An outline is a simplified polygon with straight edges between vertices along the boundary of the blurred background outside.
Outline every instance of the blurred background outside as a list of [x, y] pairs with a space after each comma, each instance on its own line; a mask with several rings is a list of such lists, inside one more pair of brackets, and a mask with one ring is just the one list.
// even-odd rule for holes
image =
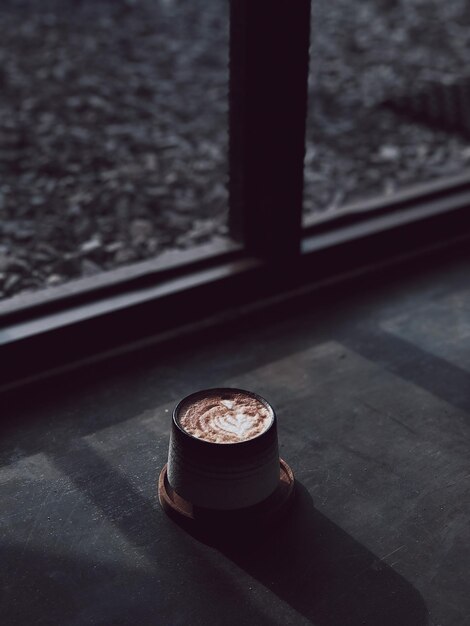
[[[229, 2], [218, 0], [2, 0], [0, 11], [0, 298], [6, 298], [158, 256], [169, 249], [187, 249], [210, 241], [227, 239], [228, 177], [227, 151]], [[420, 93], [433, 86], [463, 82], [470, 62], [470, 8], [465, 0], [359, 0], [313, 0], [309, 92], [305, 169], [304, 217], [332, 213], [350, 202], [374, 196], [391, 195], [414, 184], [464, 173], [470, 164], [470, 139], [463, 133], [405, 115], [390, 106], [398, 99]]]

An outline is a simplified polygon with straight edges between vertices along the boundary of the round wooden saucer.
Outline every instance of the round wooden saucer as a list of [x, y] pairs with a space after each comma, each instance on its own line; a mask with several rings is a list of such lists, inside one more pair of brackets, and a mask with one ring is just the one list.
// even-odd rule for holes
[[160, 474], [158, 484], [158, 495], [161, 506], [170, 517], [190, 528], [203, 527], [209, 528], [213, 526], [219, 528], [222, 523], [226, 529], [228, 525], [241, 530], [247, 525], [251, 527], [260, 525], [264, 526], [278, 519], [279, 515], [286, 510], [293, 497], [295, 481], [292, 470], [284, 460], [280, 459], [280, 478], [278, 488], [267, 499], [253, 506], [234, 510], [219, 510], [197, 507], [181, 497], [171, 488], [167, 478], [167, 465], [164, 466]]

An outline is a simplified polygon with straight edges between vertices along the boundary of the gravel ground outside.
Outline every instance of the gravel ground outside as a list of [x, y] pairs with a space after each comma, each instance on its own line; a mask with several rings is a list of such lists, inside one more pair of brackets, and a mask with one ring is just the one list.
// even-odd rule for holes
[[[227, 235], [227, 163], [228, 3], [217, 0], [47, 0], [3, 0], [0, 6], [0, 224], [0, 299], [159, 255], [171, 248], [188, 248]], [[391, 194], [409, 185], [464, 172], [470, 164], [470, 141], [407, 121], [379, 106], [385, 99], [417, 89], [428, 82], [462, 78], [470, 61], [470, 9], [465, 0], [380, 0], [313, 0], [310, 93], [305, 176], [305, 215], [333, 210], [352, 200], [378, 194]]]
[[468, 139], [411, 122], [381, 107], [384, 101], [397, 96], [416, 92], [432, 82], [443, 83], [464, 78], [470, 66], [470, 4], [465, 0], [363, 0], [353, 3], [346, 0], [312, 0], [312, 30], [310, 94], [305, 175], [305, 215], [317, 211], [334, 210], [345, 203], [370, 196], [393, 193], [414, 184], [465, 172], [470, 164], [470, 143]]

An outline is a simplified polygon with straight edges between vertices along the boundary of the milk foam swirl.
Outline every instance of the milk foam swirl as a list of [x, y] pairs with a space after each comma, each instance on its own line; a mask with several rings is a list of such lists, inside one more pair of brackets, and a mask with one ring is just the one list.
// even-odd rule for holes
[[195, 400], [185, 407], [181, 407], [179, 422], [184, 430], [195, 437], [214, 443], [236, 443], [254, 438], [264, 432], [271, 424], [273, 417], [271, 411], [261, 402], [254, 397], [238, 392], [231, 394], [216, 395], [203, 397]]

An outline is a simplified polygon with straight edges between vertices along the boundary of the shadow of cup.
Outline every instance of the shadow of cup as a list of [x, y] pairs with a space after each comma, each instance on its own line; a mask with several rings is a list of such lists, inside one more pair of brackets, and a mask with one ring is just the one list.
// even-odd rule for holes
[[420, 594], [410, 583], [316, 509], [309, 493], [302, 485], [297, 483], [295, 501], [290, 511], [266, 532], [252, 535], [247, 528], [241, 533], [232, 532], [230, 528], [224, 528], [216, 535], [193, 534], [196, 538], [217, 548], [241, 568], [297, 611], [318, 626], [420, 626], [426, 624], [428, 612]]

